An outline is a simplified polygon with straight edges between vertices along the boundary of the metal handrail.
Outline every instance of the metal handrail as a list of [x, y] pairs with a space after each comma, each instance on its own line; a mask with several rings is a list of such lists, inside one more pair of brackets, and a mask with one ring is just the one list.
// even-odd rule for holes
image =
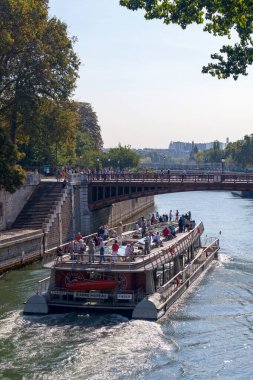
[[[198, 255], [189, 263], [194, 267], [193, 274], [202, 264], [201, 262], [197, 262], [197, 260], [199, 260], [202, 255], [206, 258], [209, 256], [208, 252], [212, 253], [219, 248], [219, 241], [220, 240], [216, 239]], [[169, 289], [170, 286], [174, 284], [178, 277], [182, 276], [188, 269], [188, 267], [186, 267], [186, 268], [179, 272], [164, 285], [157, 289], [157, 293], [161, 294]], [[181, 285], [187, 281], [189, 279], [186, 279]], [[178, 288], [178, 286], [175, 287]]]
[[163, 173], [165, 174], [156, 173], [158, 174], [148, 173], [140, 173], [110, 174], [89, 174], [79, 175], [78, 183], [79, 182], [85, 181], [89, 183], [118, 182], [146, 182], [144, 183], [153, 182], [215, 182], [234, 182], [232, 183], [240, 182], [253, 183], [253, 174], [232, 174], [222, 173], [217, 172], [217, 173], [208, 174], [204, 173], [184, 174], [171, 174]]

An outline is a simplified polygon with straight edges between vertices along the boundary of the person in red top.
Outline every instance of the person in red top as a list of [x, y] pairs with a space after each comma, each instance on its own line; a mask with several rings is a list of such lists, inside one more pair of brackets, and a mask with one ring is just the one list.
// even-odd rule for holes
[[79, 242], [82, 238], [83, 238], [81, 233], [79, 231], [75, 237], [75, 240]]
[[116, 239], [114, 243], [112, 246], [112, 262], [115, 263], [113, 262], [117, 261], [117, 255], [119, 248], [119, 246]]
[[165, 227], [163, 231], [163, 236], [168, 240], [172, 239], [173, 238], [171, 230], [169, 227]]

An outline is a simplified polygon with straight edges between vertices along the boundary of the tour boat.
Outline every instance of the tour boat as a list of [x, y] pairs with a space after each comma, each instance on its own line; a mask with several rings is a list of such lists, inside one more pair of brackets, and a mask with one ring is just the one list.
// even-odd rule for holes
[[38, 286], [37, 293], [29, 298], [25, 304], [24, 309], [24, 314], [46, 314], [54, 312], [70, 310], [81, 310], [85, 312], [116, 312], [129, 315], [130, 318], [156, 320], [162, 316], [169, 308], [195, 281], [210, 265], [217, 256], [219, 248], [219, 239], [201, 239], [204, 229], [202, 222], [197, 225], [193, 223], [190, 231], [178, 233], [172, 240], [163, 240], [162, 245], [152, 247], [150, 253], [144, 255], [139, 243], [132, 242], [135, 251], [131, 257], [119, 257], [117, 262], [111, 260], [111, 254], [106, 249], [105, 262], [100, 263], [98, 251], [95, 256], [95, 262], [89, 263], [87, 252], [81, 260], [69, 253], [65, 254], [60, 261], [52, 260], [44, 266], [51, 269], [51, 276], [40, 281]]

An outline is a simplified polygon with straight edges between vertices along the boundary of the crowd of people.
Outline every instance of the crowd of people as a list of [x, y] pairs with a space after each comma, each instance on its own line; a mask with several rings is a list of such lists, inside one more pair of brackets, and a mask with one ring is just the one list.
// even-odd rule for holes
[[[121, 246], [124, 246], [125, 251], [124, 258], [127, 261], [134, 261], [136, 251], [134, 248], [136, 241], [139, 241], [139, 250], [145, 255], [150, 253], [152, 247], [161, 247], [164, 241], [170, 240], [176, 237], [176, 232], [181, 233], [191, 229], [192, 225], [191, 215], [190, 211], [183, 215], [180, 215], [177, 209], [173, 215], [172, 210], [167, 214], [161, 215], [157, 212], [138, 218], [134, 226], [133, 237], [134, 243], [126, 243], [123, 239], [124, 226], [121, 221], [116, 228], [110, 229], [105, 225], [101, 225], [98, 229], [97, 233], [85, 239], [79, 231], [75, 237], [64, 249], [70, 253], [72, 259], [78, 262], [84, 262], [85, 257], [91, 263], [95, 263], [95, 258], [99, 255], [99, 263], [105, 262], [105, 247], [110, 245], [111, 251], [110, 262], [115, 263], [119, 257], [118, 253]], [[57, 262], [62, 261], [63, 253], [63, 249], [59, 247], [56, 250]]]

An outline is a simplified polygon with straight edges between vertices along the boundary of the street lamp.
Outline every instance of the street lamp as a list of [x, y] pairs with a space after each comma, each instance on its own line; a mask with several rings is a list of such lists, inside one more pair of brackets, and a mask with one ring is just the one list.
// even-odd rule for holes
[[164, 163], [163, 168], [165, 171], [165, 161], [166, 157], [164, 155], [163, 157]]
[[225, 160], [223, 157], [221, 160], [221, 172], [223, 175], [224, 172], [224, 168]]

